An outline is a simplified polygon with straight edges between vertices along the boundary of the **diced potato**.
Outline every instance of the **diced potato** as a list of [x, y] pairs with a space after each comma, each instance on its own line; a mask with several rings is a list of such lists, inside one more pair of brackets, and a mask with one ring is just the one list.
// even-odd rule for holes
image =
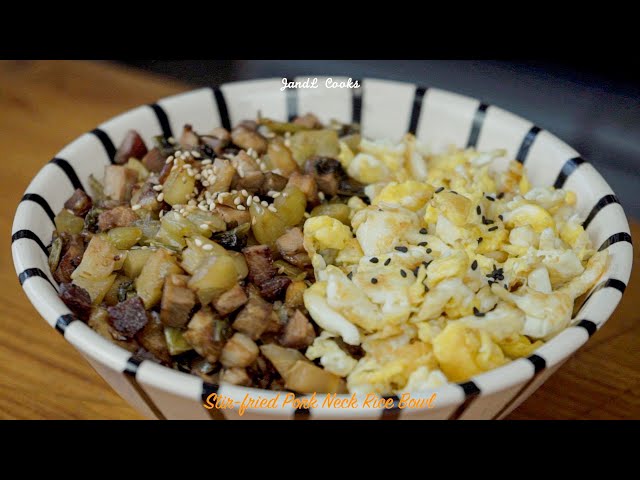
[[123, 265], [123, 269], [126, 276], [131, 279], [137, 278], [140, 274], [144, 266], [147, 262], [154, 251], [148, 249], [142, 250], [143, 249], [129, 250]]
[[266, 344], [259, 347], [262, 354], [270, 361], [281, 376], [286, 379], [288, 373], [298, 361], [309, 362], [301, 352], [295, 349], [287, 348], [274, 344]]
[[287, 373], [286, 377], [284, 376], [286, 388], [299, 393], [346, 393], [347, 391], [344, 380], [332, 373], [306, 361], [297, 361]]
[[252, 231], [256, 239], [260, 244], [264, 244], [272, 246], [279, 237], [284, 234], [288, 226], [284, 220], [280, 216], [257, 203], [252, 203], [250, 207], [250, 211], [252, 219]]
[[350, 226], [350, 220], [349, 218], [351, 210], [348, 205], [341, 203], [332, 203], [328, 204], [321, 204], [314, 208], [311, 212], [311, 217], [322, 216], [328, 216], [336, 219], [340, 221], [345, 225]]
[[67, 209], [62, 209], [58, 215], [57, 214], [54, 220], [56, 229], [59, 233], [78, 234], [83, 230], [84, 224], [84, 219], [75, 215]]
[[279, 169], [283, 176], [288, 177], [293, 172], [299, 169], [298, 165], [294, 159], [290, 150], [286, 147], [281, 139], [277, 138], [269, 142], [268, 152], [267, 152], [272, 169]]
[[291, 283], [287, 288], [285, 296], [285, 305], [290, 308], [299, 309], [304, 306], [304, 292], [306, 289], [306, 283], [302, 280], [296, 280]]
[[125, 167], [130, 169], [136, 171], [138, 175], [138, 181], [143, 181], [150, 175], [148, 170], [141, 161], [135, 158], [131, 157], [125, 165]]
[[116, 269], [117, 263], [121, 261], [124, 257], [112, 243], [108, 241], [106, 235], [97, 235], [93, 236], [86, 249], [80, 264], [71, 275], [71, 279], [75, 280], [82, 277], [88, 280], [92, 280], [103, 279], [108, 276]]
[[287, 226], [296, 226], [303, 220], [307, 201], [305, 194], [301, 190], [296, 187], [291, 185], [286, 187], [282, 192], [283, 193], [274, 200], [273, 205], [277, 211], [277, 215], [284, 221]]
[[165, 327], [164, 332], [167, 345], [170, 355], [174, 356], [188, 351], [194, 349], [185, 339], [183, 334], [183, 330], [179, 328], [169, 327]]
[[122, 250], [126, 250], [135, 245], [142, 237], [142, 229], [135, 227], [117, 227], [108, 231], [108, 237], [115, 247]]
[[163, 249], [157, 249], [149, 258], [136, 280], [136, 288], [138, 295], [142, 300], [146, 309], [149, 309], [158, 303], [161, 297], [163, 284], [165, 279], [168, 275], [182, 273], [182, 269], [178, 266], [175, 258]]
[[294, 158], [300, 166], [310, 157], [315, 155], [324, 156], [335, 158], [339, 153], [340, 150], [337, 132], [334, 130], [324, 129], [326, 130], [313, 130], [297, 132], [290, 137], [290, 148]]
[[97, 305], [101, 304], [103, 299], [109, 290], [116, 278], [117, 274], [111, 274], [106, 277], [100, 278], [95, 278], [79, 277], [73, 280], [74, 284], [86, 290], [89, 294], [93, 305]]
[[220, 256], [211, 256], [205, 259], [195, 272], [188, 283], [189, 288], [195, 291], [202, 305], [206, 305], [218, 296], [234, 286], [237, 280], [237, 272], [235, 262], [228, 256], [222, 255]]
[[163, 190], [164, 196], [164, 201], [171, 205], [186, 204], [188, 195], [192, 193], [196, 182], [195, 177], [189, 176], [186, 169], [178, 163], [179, 167], [171, 172], [165, 181]]

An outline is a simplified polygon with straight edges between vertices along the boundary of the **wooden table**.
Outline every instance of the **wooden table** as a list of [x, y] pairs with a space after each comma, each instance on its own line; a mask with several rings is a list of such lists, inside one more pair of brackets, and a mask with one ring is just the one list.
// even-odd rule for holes
[[[0, 145], [6, 146], [0, 181], [0, 244], [3, 254], [0, 272], [0, 419], [141, 419], [139, 415], [120, 398], [64, 339], [41, 319], [20, 289], [10, 256], [10, 233], [15, 207], [31, 178], [63, 146], [108, 118], [125, 110], [190, 88], [183, 84], [105, 63], [35, 61], [21, 62], [0, 62]], [[640, 419], [640, 313], [634, 304], [636, 291], [640, 294], [640, 254], [636, 248], [634, 277], [618, 310], [603, 328], [543, 386], [511, 415], [513, 419]], [[633, 222], [632, 229], [633, 238], [640, 239], [640, 224]]]

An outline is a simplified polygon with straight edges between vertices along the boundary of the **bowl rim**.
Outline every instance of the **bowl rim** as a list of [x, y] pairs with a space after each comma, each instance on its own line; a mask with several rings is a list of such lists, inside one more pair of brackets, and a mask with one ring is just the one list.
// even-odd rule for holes
[[[51, 283], [43, 272], [27, 272], [34, 269], [22, 269], [25, 260], [22, 253], [13, 249], [15, 241], [24, 237], [34, 240], [33, 249], [46, 248], [35, 234], [24, 234], [25, 230], [16, 231], [19, 213], [17, 208], [12, 231], [12, 255], [20, 283], [33, 305], [49, 324], [55, 327], [74, 347], [98, 362], [117, 372], [136, 376], [143, 365], [154, 364], [146, 369], [150, 372], [142, 383], [184, 398], [193, 398], [201, 403], [212, 393], [224, 394], [240, 400], [247, 394], [266, 396], [274, 395], [279, 392], [250, 387], [237, 386], [224, 383], [217, 385], [211, 384], [194, 375], [156, 364], [148, 360], [135, 359], [132, 353], [108, 341], [70, 314], [55, 318], [47, 318], [49, 300], [39, 295], [44, 283], [35, 286], [33, 292], [26, 291], [25, 282], [33, 276], [39, 276]], [[606, 310], [599, 319], [582, 319], [576, 323], [580, 310], [572, 316], [572, 323], [528, 357], [511, 361], [504, 365], [472, 377], [466, 382], [451, 382], [428, 391], [427, 397], [434, 393], [438, 396], [438, 409], [467, 404], [476, 397], [492, 395], [522, 384], [504, 411], [519, 398], [546, 368], [559, 364], [574, 353], [598, 329], [607, 321], [621, 300], [621, 296], [609, 298]], [[254, 84], [260, 82], [277, 80], [271, 77], [223, 83], [219, 87], [192, 89], [160, 99], [159, 103], [166, 101], [178, 101], [188, 95], [205, 90], [212, 91], [216, 99], [223, 95], [224, 87]], [[422, 101], [425, 90], [436, 90], [461, 98], [476, 100], [475, 98], [441, 89], [422, 87], [413, 83], [367, 77], [359, 81], [362, 86], [367, 81], [378, 81], [398, 85], [412, 85]], [[631, 271], [622, 278], [603, 278], [583, 303], [583, 307], [595, 292], [607, 287], [611, 287], [623, 293]], [[622, 211], [627, 232], [618, 233], [608, 239], [600, 249], [607, 248], [612, 244], [619, 241], [631, 242], [626, 214]], [[102, 132], [100, 126], [113, 122], [120, 122], [141, 106], [137, 106], [106, 120], [91, 133]], [[123, 369], [105, 361], [117, 351], [120, 356], [126, 355], [127, 359]], [[82, 345], [65, 337], [67, 332], [74, 331], [88, 343]], [[399, 412], [399, 399], [397, 395], [389, 395], [394, 405], [386, 410], [392, 414]], [[21, 202], [28, 196], [34, 180], [44, 170], [46, 164], [29, 183]], [[594, 181], [599, 180], [608, 187], [607, 183], [594, 167]], [[81, 141], [81, 135], [65, 146], [61, 152]], [[200, 383], [200, 394], [195, 398], [194, 378]], [[353, 413], [364, 408], [360, 407], [338, 416], [353, 417]], [[308, 409], [294, 410], [294, 415], [309, 415]], [[617, 263], [631, 262], [632, 250], [628, 258], [623, 258]], [[480, 103], [480, 107], [486, 111], [488, 104]], [[519, 119], [523, 118], [508, 111], [502, 110]], [[534, 125], [531, 130], [537, 129], [536, 133], [543, 130]], [[550, 134], [556, 140], [567, 146], [563, 141]], [[353, 394], [341, 394], [345, 399]], [[309, 396], [296, 394], [299, 399]], [[561, 174], [565, 174], [565, 168], [572, 159], [562, 169]], [[572, 169], [585, 161], [581, 159]], [[158, 103], [153, 103], [150, 107], [158, 107]], [[270, 414], [278, 415], [278, 409]], [[53, 160], [59, 159], [59, 152]], [[624, 237], [612, 239], [615, 235]]]

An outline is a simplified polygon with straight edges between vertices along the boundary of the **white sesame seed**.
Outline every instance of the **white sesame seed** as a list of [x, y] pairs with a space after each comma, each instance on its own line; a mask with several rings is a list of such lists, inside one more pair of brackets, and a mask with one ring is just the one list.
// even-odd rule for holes
[[196, 238], [195, 241], [196, 246], [198, 246], [198, 247], [202, 246], [202, 241], [198, 238]]
[[247, 199], [246, 203], [247, 207], [250, 207], [253, 201], [253, 199], [251, 196]]
[[191, 154], [194, 158], [201, 158], [201, 154], [197, 151], [192, 149]]
[[281, 192], [274, 192], [271, 196], [273, 197], [271, 198], [275, 198], [273, 199], [278, 198], [281, 194]]
[[212, 184], [216, 182], [217, 180], [217, 176], [215, 175], [211, 175], [210, 177], [209, 175], [208, 181]]
[[321, 201], [324, 201], [325, 200], [325, 196], [324, 192], [320, 191], [319, 193], [318, 191], [318, 196]]
[[239, 192], [237, 190], [233, 189], [230, 193], [234, 195], [235, 195]]
[[260, 170], [264, 172], [268, 169], [267, 168], [265, 164], [260, 164]]
[[152, 190], [158, 191], [162, 191], [163, 189], [163, 185], [156, 185], [152, 187], [154, 189]]
[[210, 203], [209, 210], [211, 212], [213, 212], [215, 209], [215, 205], [213, 202], [211, 205]]
[[184, 177], [182, 177], [182, 183], [185, 184], [186, 184], [186, 178]]
[[130, 208], [135, 211], [139, 210], [142, 206], [139, 204], [135, 204]]
[[253, 217], [251, 223], [253, 225], [255, 225], [257, 221], [257, 218], [255, 217]]
[[208, 165], [212, 164], [212, 160], [210, 159], [206, 159], [202, 160], [201, 164], [204, 165]]
[[178, 167], [177, 165], [173, 165], [171, 169], [171, 171], [175, 171]]
[[158, 202], [162, 202], [164, 199], [164, 193], [161, 193], [156, 197]]
[[208, 211], [208, 206], [204, 205], [199, 205], [198, 208], [199, 209], [202, 211]]
[[[204, 180], [203, 182], [202, 180], [202, 185], [205, 187], [209, 187], [210, 185], [210, 183], [208, 181]], [[209, 193], [208, 191], [207, 193]]]
[[206, 230], [210, 227], [205, 223], [199, 225], [200, 229], [205, 230]]
[[306, 218], [310, 218], [310, 213], [308, 212], [304, 212], [304, 217]]
[[147, 250], [149, 247], [145, 245], [146, 246], [142, 246], [141, 249], [142, 250]]
[[197, 180], [201, 180], [202, 177], [200, 173], [196, 173], [195, 178]]
[[246, 210], [246, 207], [243, 205], [239, 205], [235, 208], [237, 208], [237, 210], [241, 210], [242, 211]]
[[233, 203], [236, 205], [240, 205], [241, 201], [242, 200], [238, 197], [236, 198], [235, 198]]
[[209, 251], [213, 250], [213, 245], [209, 244], [207, 244], [202, 247], [204, 251]]
[[276, 206], [270, 205], [268, 208], [269, 211], [276, 213], [277, 211], [278, 210], [274, 207]]
[[165, 164], [168, 164], [174, 161], [174, 157], [172, 156], [170, 156], [166, 159]]
[[174, 154], [176, 158], [182, 155], [182, 152], [179, 150], [177, 150]]
[[244, 190], [241, 190], [241, 194], [246, 197], [249, 195], [246, 189], [242, 189]]
[[171, 144], [175, 144], [176, 142], [175, 138], [171, 136], [169, 137], [168, 137], [167, 141]]
[[291, 145], [290, 139], [288, 138], [286, 138], [284, 142], [284, 143], [286, 147], [290, 147]]
[[194, 206], [196, 205], [196, 201], [192, 199], [188, 201], [187, 205]]
[[268, 205], [268, 202], [267, 202], [263, 200], [263, 201], [260, 202], [260, 204], [264, 207], [268, 207], [269, 203]]

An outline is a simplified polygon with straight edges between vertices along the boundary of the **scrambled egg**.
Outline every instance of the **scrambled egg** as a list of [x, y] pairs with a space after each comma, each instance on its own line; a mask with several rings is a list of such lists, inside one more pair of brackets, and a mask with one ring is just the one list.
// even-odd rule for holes
[[[362, 140], [357, 151], [341, 142], [339, 160], [351, 176], [364, 183], [369, 202], [356, 197], [349, 198], [350, 226], [328, 216], [308, 218], [304, 226], [304, 245], [311, 257], [317, 282], [304, 292], [304, 305], [323, 332], [306, 351], [307, 358], [318, 361], [326, 370], [346, 378], [350, 392], [388, 394], [394, 392], [429, 390], [450, 381], [460, 382], [519, 357], [527, 356], [570, 323], [575, 300], [594, 286], [607, 268], [607, 251], [596, 252], [575, 211], [576, 195], [557, 188], [532, 186], [521, 163], [511, 161], [502, 172], [493, 166], [494, 160], [505, 155], [505, 151], [482, 152], [455, 149], [433, 156], [410, 134], [399, 143]], [[348, 345], [359, 345], [365, 353], [361, 359], [352, 358], [335, 342], [339, 336]]]

